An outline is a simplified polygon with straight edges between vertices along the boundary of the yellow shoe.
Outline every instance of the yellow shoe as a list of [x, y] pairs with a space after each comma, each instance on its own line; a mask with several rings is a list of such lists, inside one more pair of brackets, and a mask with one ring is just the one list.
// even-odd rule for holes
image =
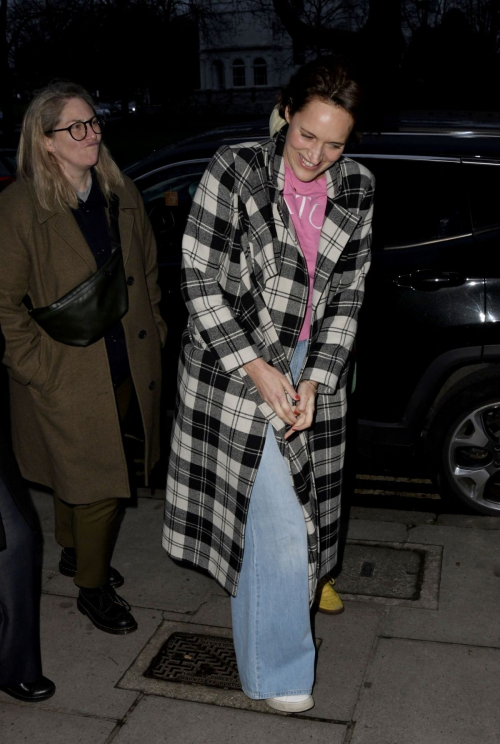
[[345, 609], [342, 601], [340, 597], [333, 587], [335, 583], [335, 579], [326, 579], [319, 583], [316, 597], [317, 601], [318, 611], [327, 614], [336, 615], [342, 613]]

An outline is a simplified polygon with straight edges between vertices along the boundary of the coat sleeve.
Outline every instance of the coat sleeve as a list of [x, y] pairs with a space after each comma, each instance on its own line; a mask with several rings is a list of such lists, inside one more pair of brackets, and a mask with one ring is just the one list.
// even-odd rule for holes
[[371, 187], [365, 194], [361, 203], [361, 219], [349, 241], [347, 248], [348, 252], [343, 270], [342, 278], [336, 292], [329, 300], [318, 336], [309, 354], [307, 365], [301, 378], [319, 382], [319, 393], [333, 394], [337, 391], [338, 382], [348, 360], [356, 334], [358, 314], [363, 300], [365, 279], [370, 265], [372, 230], [374, 180], [372, 175]]
[[[160, 336], [162, 347], [165, 345], [167, 334], [167, 325], [160, 313], [159, 307], [161, 296], [161, 292], [158, 283], [158, 274], [157, 249], [156, 242], [151, 224], [146, 212], [141, 195], [137, 192], [139, 207], [145, 265], [145, 273], [148, 292], [154, 319]], [[133, 186], [134, 192], [137, 187]]]
[[194, 198], [182, 244], [182, 291], [194, 327], [208, 348], [216, 357], [223, 370], [229, 373], [260, 356], [258, 349], [239, 323], [228, 295], [224, 294], [219, 279], [229, 266], [239, 266], [238, 249], [238, 211], [235, 202], [235, 173], [234, 158], [230, 148], [224, 147], [217, 152], [204, 174]]
[[29, 315], [27, 309], [23, 304], [23, 298], [29, 291], [29, 282], [31, 270], [31, 258], [28, 249], [34, 214], [25, 214], [26, 210], [21, 209], [15, 198], [15, 184], [4, 191], [0, 200], [0, 325], [5, 341], [5, 350], [3, 361], [8, 368], [12, 378], [24, 385], [30, 384], [41, 365], [41, 335], [35, 323]]

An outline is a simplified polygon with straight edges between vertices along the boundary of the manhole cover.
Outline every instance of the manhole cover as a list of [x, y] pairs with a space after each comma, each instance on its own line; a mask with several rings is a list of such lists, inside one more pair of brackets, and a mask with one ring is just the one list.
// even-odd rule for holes
[[424, 573], [425, 555], [423, 551], [407, 548], [348, 543], [343, 557], [341, 573], [336, 583], [336, 587], [341, 594], [352, 594], [408, 600], [419, 600]]
[[238, 674], [236, 658], [232, 640], [227, 638], [190, 633], [176, 632], [171, 634], [152, 661], [144, 675], [150, 678], [187, 684], [196, 684], [227, 689], [234, 689], [241, 690], [241, 685]]

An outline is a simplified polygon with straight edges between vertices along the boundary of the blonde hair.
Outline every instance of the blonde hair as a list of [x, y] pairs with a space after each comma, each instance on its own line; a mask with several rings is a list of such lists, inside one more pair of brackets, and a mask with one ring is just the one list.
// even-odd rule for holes
[[[46, 209], [61, 208], [77, 208], [78, 202], [75, 188], [68, 179], [57, 160], [46, 148], [44, 138], [52, 136], [46, 133], [58, 127], [63, 110], [68, 101], [75, 98], [83, 99], [95, 112], [95, 105], [89, 93], [81, 86], [68, 82], [53, 82], [37, 94], [31, 102], [24, 116], [18, 150], [18, 177], [22, 180], [32, 182], [40, 204]], [[105, 145], [101, 141], [99, 159], [95, 169], [104, 196], [109, 199], [114, 187], [124, 185], [123, 176]]]

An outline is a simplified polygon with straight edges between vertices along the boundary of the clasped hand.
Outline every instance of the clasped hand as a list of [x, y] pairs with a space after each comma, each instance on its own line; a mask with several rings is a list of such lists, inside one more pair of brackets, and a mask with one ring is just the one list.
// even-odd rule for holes
[[315, 399], [317, 391], [317, 383], [305, 380], [300, 383], [297, 392], [283, 374], [264, 361], [261, 357], [248, 363], [243, 367], [254, 383], [260, 396], [273, 410], [280, 419], [291, 427], [284, 436], [286, 440], [296, 431], [305, 430], [311, 426], [315, 409]]

